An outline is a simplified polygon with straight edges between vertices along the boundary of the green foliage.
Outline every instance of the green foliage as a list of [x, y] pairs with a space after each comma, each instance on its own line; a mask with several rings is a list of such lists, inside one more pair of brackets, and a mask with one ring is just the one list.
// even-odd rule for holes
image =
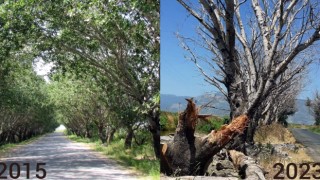
[[175, 130], [176, 127], [178, 123], [178, 113], [172, 112], [168, 112], [162, 111], [160, 114], [160, 123], [161, 131], [166, 131]]
[[320, 124], [320, 95], [318, 91], [317, 93], [316, 91], [314, 100], [313, 105], [313, 109], [315, 121], [315, 124], [313, 125], [319, 126]]
[[196, 128], [199, 132], [206, 133], [208, 133], [212, 131], [213, 130], [219, 130], [224, 123], [224, 119], [222, 119], [218, 117], [213, 117], [209, 118], [208, 122], [199, 122], [199, 123]]
[[168, 120], [166, 116], [161, 114], [160, 117], [160, 129], [163, 130], [168, 130], [166, 127], [167, 123], [168, 125]]
[[312, 132], [319, 133], [320, 135], [320, 126], [319, 125], [317, 126], [312, 126], [308, 129], [311, 130]]
[[0, 145], [0, 157], [1, 159], [1, 154], [4, 154], [11, 151], [11, 150], [20, 145], [23, 145], [28, 144], [32, 142], [33, 142], [41, 137], [40, 135], [36, 136], [35, 136], [31, 138], [30, 138], [27, 140], [17, 143], [10, 143], [2, 145]]
[[230, 117], [228, 116], [224, 116], [222, 117], [224, 124], [229, 124], [230, 122]]
[[[4, 76], [1, 77], [0, 82], [0, 130], [0, 144], [19, 142], [37, 135], [53, 131], [58, 125], [53, 116], [53, 105], [49, 102], [47, 93], [45, 90], [46, 84], [42, 78], [36, 75], [32, 68], [30, 59], [34, 57], [27, 54], [20, 54], [16, 56], [9, 58], [2, 64], [0, 64]], [[24, 61], [15, 59], [18, 58], [25, 58]]]
[[[57, 121], [64, 124], [69, 131], [83, 137], [96, 137], [97, 133], [103, 142], [106, 138], [105, 132], [107, 128], [116, 129], [124, 129], [128, 131], [135, 131], [149, 122], [150, 131], [157, 135], [159, 128], [160, 81], [159, 76], [160, 45], [159, 14], [159, 0], [153, 0], [151, 4], [141, 1], [131, 0], [127, 1], [117, 0], [104, 3], [95, 0], [83, 1], [68, 0], [48, 1], [6, 1], [0, 5], [0, 38], [4, 41], [0, 41], [0, 77], [9, 76], [14, 64], [8, 63], [8, 66], [2, 66], [2, 62], [9, 62], [8, 58], [14, 58], [19, 66], [24, 63], [21, 59], [30, 59], [27, 63], [32, 71], [32, 61], [36, 58], [40, 58], [47, 62], [51, 62], [55, 64], [50, 76], [52, 81], [50, 85], [25, 84], [29, 88], [24, 88], [24, 82], [33, 82], [34, 79], [27, 81], [21, 77], [21, 85], [10, 88], [6, 85], [20, 78], [3, 81], [4, 86], [10, 90], [4, 90], [1, 96], [8, 97], [5, 102], [16, 105], [7, 108], [8, 113], [26, 112], [36, 109], [40, 110], [30, 116], [37, 124], [43, 124]], [[24, 75], [15, 69], [17, 76]], [[41, 108], [31, 108], [42, 104]], [[41, 88], [41, 94], [36, 90]], [[27, 75], [25, 77], [35, 77]]]

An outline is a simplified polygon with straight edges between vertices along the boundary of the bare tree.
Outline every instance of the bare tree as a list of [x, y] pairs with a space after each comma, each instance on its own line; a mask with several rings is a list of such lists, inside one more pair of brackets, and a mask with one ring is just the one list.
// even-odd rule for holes
[[[199, 39], [194, 39], [178, 36], [181, 40], [183, 46], [190, 54], [189, 58], [193, 61], [200, 71], [204, 76], [206, 81], [218, 88], [226, 97], [230, 105], [231, 114], [230, 112], [231, 119], [242, 114], [247, 114], [250, 120], [250, 124], [255, 124], [262, 116], [266, 109], [280, 102], [278, 97], [283, 95], [290, 96], [297, 93], [290, 92], [291, 85], [299, 79], [301, 74], [312, 61], [315, 48], [312, 48], [320, 38], [320, 22], [319, 3], [309, 0], [300, 1], [296, 0], [288, 1], [284, 0], [276, 1], [272, 0], [268, 1], [251, 0], [251, 3], [245, 0], [241, 2], [237, 0], [232, 1], [228, 0], [223, 1], [219, 0], [199, 0], [198, 6], [187, 0], [177, 0], [191, 15], [199, 21], [198, 34]], [[209, 55], [196, 53], [195, 45], [208, 52]], [[239, 139], [237, 144], [244, 144], [245, 136]], [[244, 7], [249, 15], [245, 15], [243, 12]]]

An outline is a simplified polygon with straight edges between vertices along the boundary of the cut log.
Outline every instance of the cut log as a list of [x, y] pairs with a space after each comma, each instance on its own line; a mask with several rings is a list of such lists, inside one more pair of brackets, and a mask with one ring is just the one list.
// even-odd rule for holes
[[205, 168], [209, 160], [217, 153], [232, 139], [237, 135], [243, 132], [245, 128], [248, 121], [248, 117], [246, 115], [242, 115], [236, 118], [228, 125], [223, 126], [218, 132], [214, 130], [206, 136], [199, 138], [194, 137], [195, 128], [197, 123], [198, 115], [198, 110], [195, 104], [192, 99], [185, 99], [189, 102], [185, 111], [179, 115], [179, 119], [174, 138], [172, 143], [164, 144], [161, 153], [161, 171], [168, 175], [172, 174], [181, 176], [186, 175], [203, 175], [205, 171]]
[[235, 166], [239, 168], [238, 169], [244, 172], [244, 176], [246, 177], [241, 177], [249, 180], [265, 180], [264, 172], [262, 168], [258, 165], [257, 164], [254, 159], [248, 156], [246, 156], [241, 152], [236, 151], [234, 150], [230, 150], [229, 153], [230, 153], [230, 157]]

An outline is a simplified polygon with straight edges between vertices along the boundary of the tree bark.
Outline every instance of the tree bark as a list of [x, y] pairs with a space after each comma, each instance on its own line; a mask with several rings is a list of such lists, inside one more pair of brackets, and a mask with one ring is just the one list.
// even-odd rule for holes
[[113, 141], [115, 132], [116, 132], [116, 129], [115, 128], [111, 128], [111, 129], [108, 133], [107, 144], [109, 144]]
[[159, 112], [149, 112], [149, 130], [152, 134], [153, 142], [153, 146], [156, 157], [158, 160], [160, 157], [160, 121]]
[[102, 143], [105, 144], [107, 139], [106, 135], [107, 135], [104, 130], [104, 128], [103, 124], [100, 124], [98, 127], [98, 131], [99, 137]]
[[265, 178], [263, 170], [260, 166], [256, 164], [255, 160], [250, 157], [244, 155], [243, 153], [235, 151], [236, 150], [231, 150], [229, 151], [230, 155], [230, 159], [231, 158], [234, 165], [238, 167], [238, 169], [243, 171], [243, 177], [241, 177], [242, 179], [253, 180], [265, 180]]
[[125, 149], [130, 149], [132, 144], [133, 134], [134, 133], [131, 127], [129, 128], [128, 129], [127, 134], [125, 140]]
[[249, 119], [246, 115], [242, 115], [236, 118], [228, 125], [223, 126], [218, 132], [214, 130], [206, 136], [202, 137], [195, 137], [194, 134], [198, 118], [198, 110], [195, 104], [192, 99], [187, 99], [188, 103], [187, 107], [185, 111], [179, 115], [179, 120], [174, 137], [174, 139], [172, 143], [162, 145], [161, 154], [161, 171], [169, 175], [173, 174], [178, 175], [204, 175], [206, 165], [213, 155], [217, 153], [232, 139], [237, 135], [242, 133], [245, 128], [247, 123]]

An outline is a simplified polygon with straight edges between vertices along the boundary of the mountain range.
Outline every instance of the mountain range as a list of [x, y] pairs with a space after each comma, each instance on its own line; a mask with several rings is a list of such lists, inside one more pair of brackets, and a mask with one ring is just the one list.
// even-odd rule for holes
[[[207, 93], [193, 98], [197, 105], [204, 105], [210, 102], [210, 108], [206, 108], [201, 110], [201, 114], [213, 114], [219, 116], [228, 116], [230, 111], [229, 105], [225, 99], [222, 93]], [[189, 96], [179, 96], [167, 94], [160, 94], [160, 107], [161, 111], [175, 112], [179, 112], [183, 111], [186, 107], [187, 103], [186, 98], [192, 98]], [[290, 123], [303, 124], [310, 125], [314, 124], [314, 119], [308, 108], [305, 104], [306, 100], [300, 99], [296, 99], [295, 104], [297, 110], [294, 114], [289, 116], [287, 120]]]

